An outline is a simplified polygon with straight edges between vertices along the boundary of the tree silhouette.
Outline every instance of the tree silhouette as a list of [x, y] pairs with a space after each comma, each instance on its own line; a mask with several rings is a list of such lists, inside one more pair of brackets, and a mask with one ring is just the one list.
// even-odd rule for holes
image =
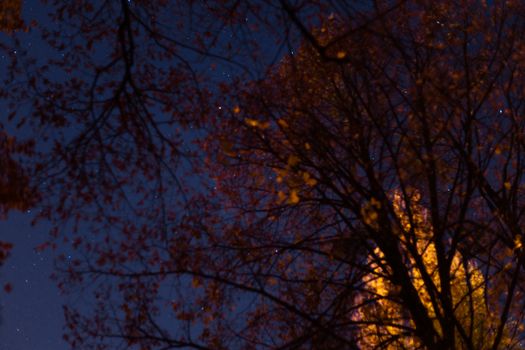
[[17, 30], [21, 28], [23, 23], [21, 17], [21, 9], [22, 7], [21, 0], [4, 0], [0, 5], [0, 31], [11, 32]]
[[[56, 1], [55, 21], [63, 26], [43, 34], [62, 57], [41, 66], [37, 60], [14, 58], [11, 72], [23, 82], [4, 89], [5, 98], [32, 104], [32, 113], [24, 121], [34, 124], [51, 146], [37, 155], [34, 180], [47, 195], [43, 214], [56, 221], [52, 246], [64, 240], [78, 251], [74, 259], [59, 257], [58, 282], [65, 291], [83, 288], [94, 296], [92, 307], [66, 307], [67, 339], [75, 349], [133, 348], [142, 349], [198, 348], [353, 349], [509, 349], [522, 347], [524, 334], [523, 227], [523, 161], [524, 9], [520, 2], [445, 1], [376, 1], [360, 5], [344, 1], [267, 1], [198, 2], [142, 1], [100, 2]], [[289, 55], [270, 55], [260, 37], [289, 49]], [[217, 78], [217, 68], [232, 73], [232, 79]]]
[[[11, 136], [7, 135], [3, 130], [3, 126], [0, 122], [0, 219], [4, 219], [9, 211], [14, 210], [21, 210], [25, 209], [35, 202], [36, 196], [31, 194], [29, 182], [27, 177], [19, 163], [12, 158], [13, 153], [22, 154], [26, 154], [31, 152], [32, 142], [20, 142]], [[0, 5], [0, 31], [8, 33], [21, 28], [22, 23], [20, 14], [21, 12], [21, 1], [3, 1]], [[13, 247], [12, 243], [0, 240], [0, 266], [2, 266], [8, 258]], [[3, 290], [8, 293], [13, 289], [10, 283], [4, 283]], [[0, 314], [0, 324], [3, 322]]]
[[[257, 222], [265, 228], [266, 237], [259, 237], [262, 246], [249, 242], [246, 250], [273, 246], [284, 252], [303, 250], [316, 253], [315, 276], [327, 289], [336, 282], [333, 271], [323, 271], [319, 266], [359, 272], [360, 277], [339, 282], [354, 294], [343, 303], [345, 317], [326, 318], [337, 304], [329, 304], [322, 311], [309, 309], [306, 313], [326, 322], [327, 328], [365, 348], [510, 348], [519, 344], [522, 336], [521, 236], [520, 227], [521, 149], [521, 111], [516, 100], [520, 88], [517, 57], [521, 12], [507, 3], [486, 7], [476, 1], [459, 4], [404, 3], [380, 21], [363, 20], [366, 25], [353, 24], [338, 16], [330, 17], [312, 32], [303, 33], [307, 44], [280, 66], [267, 83], [248, 88], [240, 104], [239, 117], [217, 123], [224, 131], [212, 135], [210, 151], [216, 150], [216, 164], [226, 164], [214, 171], [237, 215], [235, 224]], [[316, 305], [350, 294], [330, 290], [330, 297], [317, 294]], [[251, 238], [255, 229], [247, 225], [243, 235]], [[338, 260], [321, 263], [321, 257], [332, 255]], [[367, 260], [355, 255], [355, 250], [367, 252]], [[312, 324], [306, 332], [312, 337], [318, 330]], [[272, 273], [283, 278], [286, 270]]]
[[[8, 211], [12, 209], [24, 209], [29, 203], [29, 193], [28, 180], [24, 174], [21, 167], [12, 157], [12, 153], [27, 153], [31, 147], [30, 143], [21, 144], [2, 130], [3, 126], [0, 124], [0, 207], [0, 218], [4, 218]], [[21, 1], [5, 1], [0, 4], [0, 31], [6, 32], [10, 32], [18, 28], [22, 23], [20, 18], [21, 8]], [[0, 241], [0, 267], [4, 262], [13, 246], [10, 243]]]
[[[370, 258], [370, 265], [373, 271], [364, 278], [366, 289], [369, 294], [362, 297], [368, 300], [376, 300], [370, 305], [363, 308], [358, 317], [360, 321], [375, 321], [371, 323], [366, 323], [362, 330], [361, 343], [364, 348], [373, 348], [382, 347], [395, 349], [421, 347], [420, 342], [410, 334], [405, 332], [408, 323], [400, 304], [395, 298], [399, 292], [396, 287], [384, 276], [389, 274], [382, 268], [384, 255], [380, 249], [376, 248]], [[450, 264], [450, 277], [453, 282], [450, 286], [454, 315], [460, 325], [465, 328], [465, 332], [471, 335], [473, 348], [482, 348], [492, 340], [490, 329], [494, 326], [494, 319], [488, 314], [486, 306], [487, 302], [484, 277], [479, 269], [471, 262], [465, 261], [457, 251]], [[434, 327], [442, 335], [442, 325], [438, 322], [431, 293], [427, 288], [428, 283], [423, 276], [427, 272], [435, 287], [441, 286], [436, 248], [428, 221], [428, 213], [422, 208], [417, 207], [419, 193], [415, 193], [410, 198], [413, 205], [414, 240], [416, 244], [416, 253], [420, 258], [425, 271], [421, 271], [415, 259], [410, 259], [406, 264], [409, 268], [410, 277], [415, 288], [430, 317], [434, 320]], [[412, 223], [405, 211], [406, 207], [399, 193], [393, 193], [393, 200], [394, 210], [402, 225], [406, 231], [410, 231]], [[464, 339], [457, 335], [453, 345], [463, 349]], [[406, 237], [400, 236], [401, 246], [407, 245]], [[374, 260], [379, 258], [379, 263]]]

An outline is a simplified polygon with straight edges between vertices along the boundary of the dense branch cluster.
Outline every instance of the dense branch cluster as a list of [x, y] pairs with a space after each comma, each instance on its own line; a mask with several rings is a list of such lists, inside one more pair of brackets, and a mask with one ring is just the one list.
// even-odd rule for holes
[[518, 1], [309, 1], [54, 1], [55, 28], [41, 28], [45, 40], [61, 55], [44, 63], [27, 53], [12, 56], [11, 78], [0, 96], [32, 107], [28, 113], [11, 104], [15, 120], [32, 126], [41, 138], [42, 152], [27, 155], [35, 161], [32, 179], [42, 195], [42, 215], [56, 223], [49, 245], [59, 247], [66, 241], [76, 252], [71, 260], [59, 255], [57, 281], [66, 292], [79, 289], [92, 296], [92, 305], [66, 306], [67, 339], [75, 349], [484, 349], [515, 349], [525, 346], [525, 295], [523, 233], [524, 219], [525, 93], [525, 7]]

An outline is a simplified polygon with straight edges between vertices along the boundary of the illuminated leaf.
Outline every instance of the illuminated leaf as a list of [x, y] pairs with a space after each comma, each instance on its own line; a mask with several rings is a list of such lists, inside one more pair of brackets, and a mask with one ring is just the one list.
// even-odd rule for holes
[[289, 198], [289, 203], [291, 204], [295, 204], [299, 203], [300, 199], [300, 198], [296, 190], [291, 190]]

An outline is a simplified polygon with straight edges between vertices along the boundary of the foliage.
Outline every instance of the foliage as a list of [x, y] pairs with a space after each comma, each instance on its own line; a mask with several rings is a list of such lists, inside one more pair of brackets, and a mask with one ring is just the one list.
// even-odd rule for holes
[[[11, 154], [14, 150], [15, 140], [4, 133], [0, 131], [0, 216], [4, 217], [8, 210], [16, 208], [20, 209], [27, 205], [27, 201], [22, 197], [27, 197], [27, 180], [20, 171], [20, 166], [11, 158]], [[3, 1], [0, 5], [0, 31], [11, 31], [17, 28], [21, 22], [20, 21], [21, 2], [16, 1]], [[0, 265], [2, 265], [8, 256], [13, 244], [6, 242], [0, 241]]]
[[[421, 347], [421, 342], [405, 332], [407, 325], [412, 328], [414, 323], [409, 321], [397, 299], [400, 290], [385, 277], [389, 272], [383, 270], [383, 266], [388, 266], [384, 259], [384, 255], [379, 248], [375, 248], [369, 259], [371, 272], [363, 278], [366, 292], [361, 298], [365, 300], [375, 300], [371, 304], [364, 307], [358, 314], [358, 321], [375, 321], [371, 324], [366, 324], [361, 331], [362, 335], [360, 342], [363, 348], [371, 348], [384, 347], [393, 349]], [[480, 270], [470, 261], [463, 258], [458, 251], [450, 263], [451, 293], [454, 316], [467, 333], [472, 335], [473, 347], [479, 349], [493, 341], [490, 330], [498, 325], [486, 309], [487, 297], [485, 280]], [[436, 247], [432, 237], [432, 229], [428, 221], [429, 213], [418, 205], [419, 194], [415, 193], [409, 198], [412, 203], [415, 247], [417, 255], [421, 257], [422, 266], [407, 254], [410, 260], [405, 263], [408, 267], [411, 281], [431, 319], [437, 332], [443, 337], [443, 330], [440, 325], [434, 307], [435, 303], [430, 295], [434, 292], [426, 288], [435, 286], [439, 290], [441, 285]], [[394, 192], [392, 201], [395, 213], [406, 232], [410, 231], [411, 223], [401, 194]], [[456, 335], [454, 347], [462, 348], [466, 347], [461, 336]], [[400, 235], [401, 248], [410, 245], [406, 236]], [[424, 274], [429, 274], [432, 285], [425, 281]]]
[[23, 23], [21, 19], [21, 11], [22, 5], [21, 0], [5, 0], [0, 3], [0, 31], [11, 32], [17, 30], [21, 28]]
[[523, 227], [524, 85], [524, 5], [515, 1], [373, 1], [369, 3], [342, 1], [145, 1], [95, 2], [55, 0], [53, 6], [55, 28], [41, 28], [45, 40], [61, 55], [44, 63], [32, 57], [30, 52], [13, 57], [10, 72], [16, 79], [6, 82], [3, 97], [31, 107], [29, 115], [13, 108], [16, 120], [34, 126], [46, 146], [35, 157], [35, 182], [47, 197], [42, 215], [56, 221], [51, 246], [64, 241], [77, 250], [74, 260], [59, 256], [58, 282], [66, 292], [81, 288], [95, 297], [89, 307], [66, 306], [67, 339], [75, 349], [133, 348], [142, 349], [197, 348], [355, 349], [360, 348], [484, 349], [521, 348], [524, 335]]
[[[33, 191], [34, 187], [32, 187], [26, 171], [16, 159], [15, 154], [18, 156], [22, 154], [28, 155], [32, 153], [32, 149], [33, 141], [23, 142], [16, 139], [8, 135], [0, 129], [0, 219], [5, 219], [10, 211], [17, 210], [22, 211], [27, 209], [37, 201], [38, 195]], [[12, 243], [7, 242], [0, 240], [0, 266], [4, 264], [10, 253], [13, 247]], [[6, 284], [4, 288], [8, 293], [11, 289], [9, 284]]]

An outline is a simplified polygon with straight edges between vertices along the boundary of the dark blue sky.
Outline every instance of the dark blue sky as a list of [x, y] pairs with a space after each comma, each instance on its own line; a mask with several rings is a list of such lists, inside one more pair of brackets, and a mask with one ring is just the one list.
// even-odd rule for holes
[[30, 225], [32, 213], [11, 214], [8, 220], [0, 223], [0, 229], [2, 240], [13, 242], [15, 245], [10, 258], [0, 271], [0, 284], [2, 285], [8, 281], [13, 285], [13, 291], [9, 294], [2, 292], [0, 297], [2, 321], [0, 328], [0, 350], [59, 350], [68, 349], [67, 345], [62, 339], [62, 328], [63, 324], [62, 307], [63, 298], [59, 294], [58, 288], [49, 278], [53, 264], [50, 252], [36, 252], [33, 247], [47, 237], [47, 227], [43, 223], [34, 227]]

